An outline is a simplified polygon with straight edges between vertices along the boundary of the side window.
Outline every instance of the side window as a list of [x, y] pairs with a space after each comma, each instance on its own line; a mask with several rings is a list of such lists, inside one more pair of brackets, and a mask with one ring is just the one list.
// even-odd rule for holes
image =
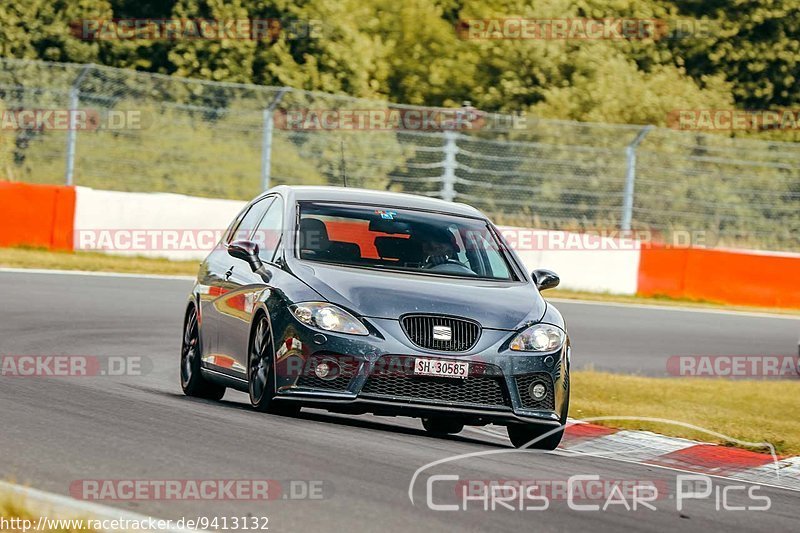
[[468, 264], [468, 258], [466, 252], [467, 248], [457, 227], [455, 226], [451, 226], [447, 228], [451, 236], [451, 241], [455, 244], [456, 250], [456, 256], [452, 258], [457, 260], [463, 264]]
[[274, 199], [275, 198], [271, 196], [262, 199], [251, 205], [244, 216], [236, 229], [230, 234], [228, 242], [236, 240], [246, 240], [250, 239], [261, 218]]
[[253, 239], [259, 246], [259, 256], [261, 260], [269, 262], [273, 260], [277, 248], [280, 242], [283, 226], [283, 202], [278, 197], [269, 208], [260, 223]]
[[484, 250], [490, 266], [491, 274], [494, 278], [511, 279], [511, 273], [500, 249], [493, 242], [489, 242], [485, 236], [481, 235], [478, 237], [481, 241], [482, 249]]
[[235, 231], [238, 227], [242, 219], [247, 212], [247, 208], [243, 208], [236, 216], [230, 224], [226, 230], [223, 236], [222, 242], [227, 245], [233, 240], [233, 236]]

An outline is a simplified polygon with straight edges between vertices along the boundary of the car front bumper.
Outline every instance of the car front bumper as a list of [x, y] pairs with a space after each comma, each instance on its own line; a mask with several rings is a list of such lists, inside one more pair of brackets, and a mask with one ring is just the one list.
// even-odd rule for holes
[[[570, 357], [569, 339], [560, 350], [549, 353], [518, 353], [506, 348], [515, 332], [485, 329], [475, 347], [466, 353], [442, 353], [421, 349], [408, 341], [396, 320], [369, 319], [371, 334], [363, 337], [316, 331], [289, 319], [276, 330], [276, 380], [278, 397], [283, 400], [293, 400], [327, 409], [344, 412], [407, 416], [457, 416], [475, 423], [506, 422], [532, 422], [559, 425], [567, 401]], [[465, 379], [418, 376], [413, 373], [413, 361], [417, 358], [466, 361], [470, 363], [470, 375]], [[545, 399], [535, 400], [528, 391], [533, 382], [546, 385]], [[324, 361], [333, 371], [325, 380], [315, 374], [315, 367]]]

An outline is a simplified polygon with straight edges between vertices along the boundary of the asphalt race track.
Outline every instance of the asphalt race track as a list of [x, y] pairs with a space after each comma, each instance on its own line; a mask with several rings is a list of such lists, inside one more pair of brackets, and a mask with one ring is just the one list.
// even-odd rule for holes
[[[143, 356], [153, 365], [144, 376], [47, 378], [0, 377], [0, 478], [65, 495], [77, 480], [132, 479], [144, 480], [255, 479], [279, 480], [285, 496], [290, 486], [304, 487], [303, 481], [321, 482], [321, 499], [285, 499], [280, 496], [274, 501], [179, 501], [168, 499], [101, 503], [163, 518], [267, 516], [271, 531], [558, 531], [565, 530], [620, 531], [796, 531], [798, 493], [760, 486], [758, 494], [771, 498], [769, 511], [719, 510], [718, 494], [687, 502], [679, 513], [673, 492], [680, 472], [601, 458], [575, 456], [563, 451], [549, 454], [513, 452], [508, 444], [485, 430], [466, 430], [456, 437], [442, 439], [425, 436], [418, 421], [403, 418], [347, 417], [306, 409], [297, 419], [256, 413], [249, 408], [244, 394], [230, 391], [221, 403], [184, 398], [178, 383], [178, 345], [188, 280], [0, 272], [0, 355], [60, 355]], [[694, 354], [796, 354], [800, 322], [783, 318], [558, 302], [571, 330], [576, 365], [663, 376], [668, 356]], [[595, 474], [607, 480], [653, 480], [669, 488], [651, 509], [626, 510], [623, 505], [613, 505], [605, 512], [577, 511], [555, 497], [546, 511], [486, 510], [474, 501], [467, 511], [433, 511], [425, 504], [430, 473], [460, 476], [460, 480], [524, 479], [563, 480], [575, 474]], [[414, 504], [409, 500], [409, 484], [416, 470], [431, 462], [456, 455], [490, 451], [507, 452], [465, 458], [424, 471], [413, 486]], [[455, 503], [454, 485], [435, 484], [433, 502]], [[742, 506], [761, 505], [740, 491], [730, 492], [726, 504]], [[715, 478], [715, 488], [724, 488], [732, 482]]]

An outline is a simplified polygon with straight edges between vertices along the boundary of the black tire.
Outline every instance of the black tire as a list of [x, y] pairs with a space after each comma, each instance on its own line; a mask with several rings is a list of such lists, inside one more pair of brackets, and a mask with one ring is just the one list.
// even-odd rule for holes
[[[555, 426], [528, 424], [514, 424], [507, 426], [508, 436], [515, 448], [520, 448], [527, 445], [531, 441], [556, 429]], [[526, 447], [527, 448], [552, 451], [556, 449], [562, 440], [568, 416], [570, 397], [570, 388], [569, 371], [567, 368], [565, 399], [560, 415], [560, 421], [561, 425], [558, 430]]]
[[248, 360], [248, 391], [252, 407], [257, 411], [290, 416], [299, 413], [300, 407], [292, 402], [275, 400], [275, 374], [273, 338], [269, 321], [265, 315], [260, 315], [254, 323], [252, 330]]
[[457, 419], [441, 417], [432, 417], [428, 418], [422, 418], [422, 425], [427, 432], [432, 435], [443, 435], [456, 434], [462, 431], [464, 427], [464, 423]]
[[564, 429], [560, 428], [556, 431], [545, 437], [540, 439], [528, 446], [526, 446], [529, 442], [557, 429], [557, 426], [553, 426], [530, 424], [513, 424], [507, 426], [507, 430], [510, 441], [515, 448], [520, 448], [525, 447], [530, 449], [545, 450], [555, 450], [563, 437]]
[[208, 380], [203, 376], [200, 369], [201, 357], [199, 329], [196, 307], [192, 304], [187, 312], [184, 324], [184, 331], [182, 343], [180, 376], [182, 389], [185, 395], [195, 397], [214, 400], [220, 400], [224, 396], [226, 388]]

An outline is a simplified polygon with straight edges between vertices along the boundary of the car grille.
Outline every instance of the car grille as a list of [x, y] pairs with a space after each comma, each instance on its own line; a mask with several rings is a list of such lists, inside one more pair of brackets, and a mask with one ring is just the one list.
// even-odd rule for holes
[[[520, 396], [521, 406], [527, 409], [551, 411], [555, 409], [555, 400], [553, 382], [549, 373], [533, 373], [527, 375], [515, 377], [517, 388]], [[528, 391], [529, 386], [536, 381], [540, 382], [545, 385], [547, 392], [544, 398], [540, 400], [536, 400], [532, 398]]]
[[438, 403], [452, 405], [488, 407], [504, 407], [508, 405], [500, 379], [495, 377], [471, 377], [464, 379], [458, 379], [418, 376], [388, 375], [390, 376], [371, 376], [366, 382], [361, 392], [361, 396], [368, 397], [390, 398], [394, 400], [404, 400], [411, 403], [416, 402]]
[[[403, 317], [401, 322], [404, 330], [409, 339], [417, 346], [427, 349], [451, 352], [462, 352], [471, 349], [477, 341], [481, 331], [480, 325], [473, 321], [465, 319], [432, 315], [408, 315]], [[450, 328], [451, 340], [440, 340], [434, 339], [433, 331], [435, 326], [442, 326]]]

